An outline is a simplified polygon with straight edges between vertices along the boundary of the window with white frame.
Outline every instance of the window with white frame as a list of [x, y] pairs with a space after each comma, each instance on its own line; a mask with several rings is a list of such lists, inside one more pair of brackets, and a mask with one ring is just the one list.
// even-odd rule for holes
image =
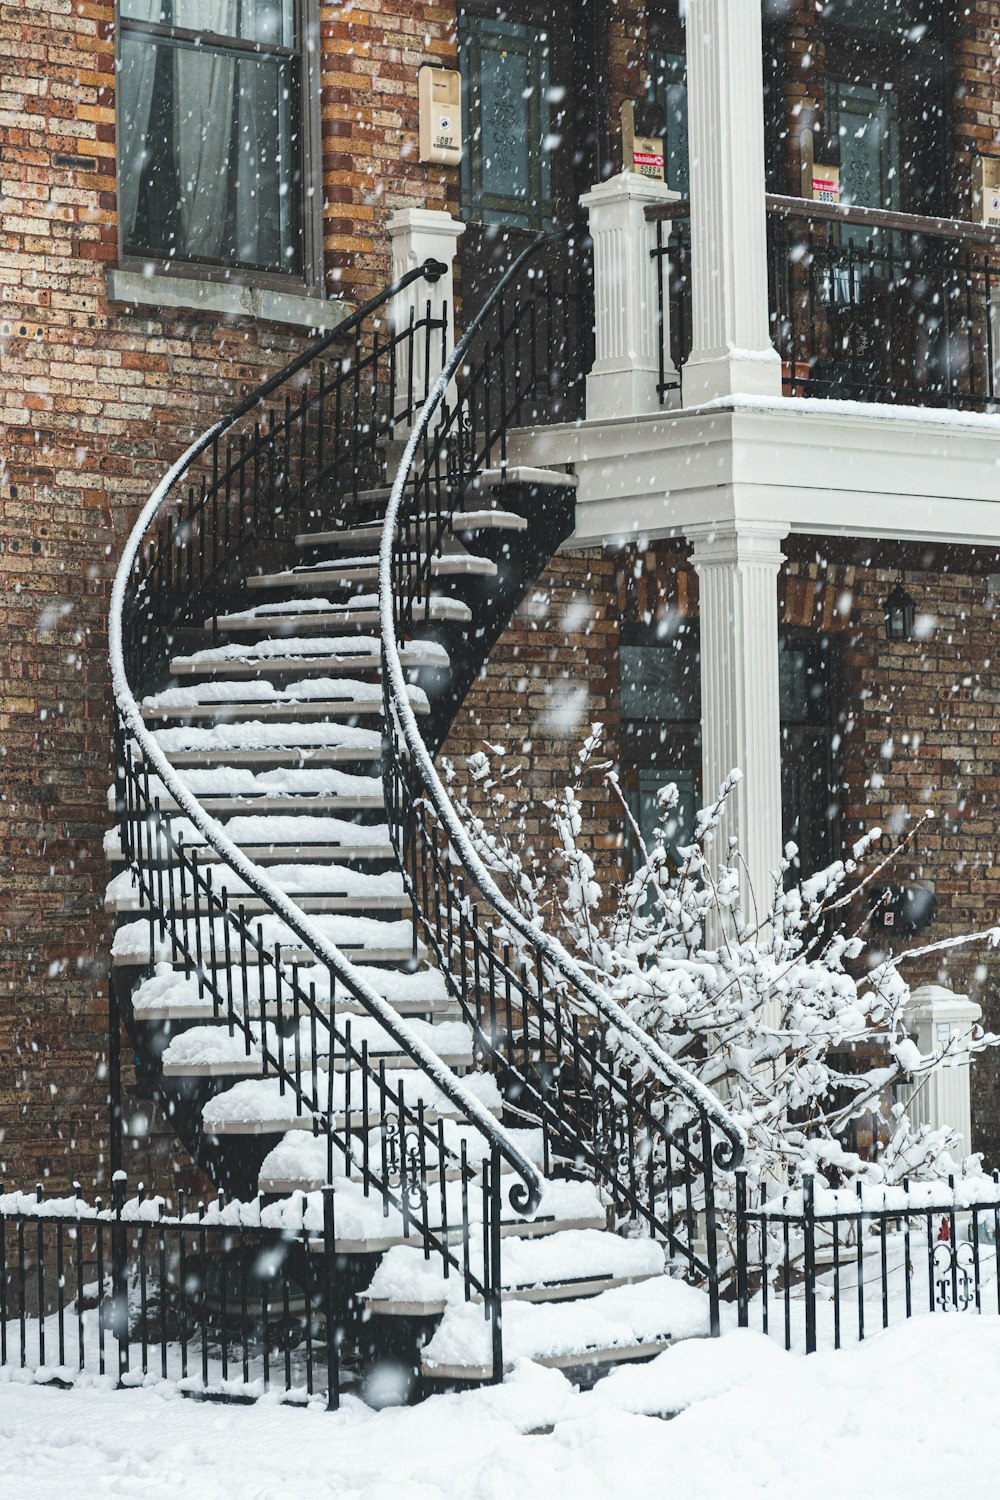
[[310, 84], [306, 39], [307, 10], [314, 0], [120, 0], [118, 113], [119, 213], [122, 254], [178, 268], [222, 268], [313, 282], [309, 191]]

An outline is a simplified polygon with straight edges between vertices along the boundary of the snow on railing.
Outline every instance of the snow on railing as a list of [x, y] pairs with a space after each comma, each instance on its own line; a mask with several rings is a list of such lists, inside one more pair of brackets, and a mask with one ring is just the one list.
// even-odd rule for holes
[[[430, 260], [391, 285], [246, 398], [231, 413], [205, 431], [170, 468], [144, 506], [125, 545], [114, 580], [109, 617], [109, 652], [115, 706], [133, 762], [136, 750], [173, 800], [178, 813], [188, 818], [208, 846], [299, 939], [377, 1022], [520, 1178], [509, 1191], [512, 1205], [520, 1211], [531, 1211], [541, 1196], [541, 1179], [535, 1166], [524, 1156], [505, 1128], [370, 983], [361, 968], [350, 962], [305, 911], [232, 841], [218, 821], [206, 812], [146, 726], [128, 678], [124, 626], [127, 597], [143, 549], [158, 522], [165, 516], [179, 484], [208, 450], [217, 455], [219, 440], [284, 384], [319, 358], [333, 343], [359, 330], [364, 319], [421, 276], [432, 280], [444, 269]], [[230, 911], [229, 920], [236, 926], [236, 916]]]
[[409, 701], [400, 652], [396, 615], [399, 586], [395, 568], [400, 513], [406, 487], [411, 480], [418, 454], [425, 449], [432, 420], [445, 403], [449, 387], [467, 362], [471, 345], [493, 307], [533, 254], [556, 237], [547, 234], [526, 249], [510, 266], [478, 313], [473, 317], [413, 423], [391, 490], [382, 531], [379, 558], [379, 600], [386, 718], [393, 714], [430, 804], [461, 866], [506, 926], [592, 1007], [593, 1013], [612, 1029], [639, 1065], [657, 1081], [679, 1094], [722, 1134], [712, 1153], [717, 1166], [730, 1170], [740, 1165], [746, 1144], [745, 1132], [729, 1115], [718, 1097], [682, 1068], [602, 988], [591, 979], [557, 939], [522, 914], [506, 898], [468, 836], [455, 805], [440, 778]]

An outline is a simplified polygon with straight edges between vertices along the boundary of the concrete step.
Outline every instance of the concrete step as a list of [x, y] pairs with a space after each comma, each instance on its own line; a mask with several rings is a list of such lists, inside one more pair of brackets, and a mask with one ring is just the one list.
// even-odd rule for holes
[[[336, 603], [323, 599], [312, 599], [265, 605], [209, 619], [205, 628], [211, 630], [214, 626], [220, 633], [229, 635], [261, 632], [320, 633], [354, 629], [368, 630], [381, 624], [377, 595], [359, 595], [348, 601]], [[472, 618], [472, 610], [464, 601], [440, 595], [433, 595], [421, 606], [420, 619], [432, 623], [470, 623]], [[303, 604], [309, 608], [292, 609], [293, 602]]]
[[[325, 678], [308, 678], [279, 688], [266, 681], [218, 680], [201, 682], [193, 686], [169, 688], [142, 699], [141, 710], [145, 722], [180, 720], [191, 722], [207, 720], [220, 724], [243, 720], [258, 722], [273, 720], [293, 721], [318, 719], [325, 721], [369, 717], [380, 718], [383, 713], [382, 687], [378, 682]], [[415, 713], [426, 714], [431, 710], [426, 694], [421, 688], [410, 686], [407, 693]]]
[[[283, 676], [295, 673], [323, 672], [329, 675], [378, 675], [381, 668], [379, 641], [361, 636], [343, 638], [329, 637], [296, 637], [281, 635], [250, 644], [217, 646], [186, 656], [173, 658], [169, 670], [174, 677], [226, 678], [230, 680]], [[436, 642], [418, 640], [407, 643], [399, 653], [403, 668], [409, 670], [430, 667], [445, 669], [450, 665], [447, 652]]]
[[[300, 534], [295, 537], [296, 546], [303, 548], [322, 546], [334, 546], [349, 550], [364, 550], [378, 542], [383, 526], [381, 519], [362, 525]], [[455, 512], [451, 529], [456, 534], [464, 536], [487, 531], [524, 531], [527, 526], [527, 519], [510, 511], [482, 508]], [[384, 496], [388, 500], [388, 490]]]
[[[353, 587], [378, 582], [378, 558], [362, 556], [354, 559], [300, 566], [277, 573], [251, 577], [246, 581], [251, 590], [296, 590], [335, 586]], [[439, 578], [494, 577], [498, 566], [491, 559], [463, 553], [447, 553], [432, 559], [431, 575]]]

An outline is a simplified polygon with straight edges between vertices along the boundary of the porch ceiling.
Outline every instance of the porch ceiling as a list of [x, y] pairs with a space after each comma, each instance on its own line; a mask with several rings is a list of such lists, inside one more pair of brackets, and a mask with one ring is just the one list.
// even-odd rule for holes
[[706, 523], [766, 523], [788, 532], [1000, 546], [1000, 417], [954, 411], [802, 399], [736, 398], [704, 406], [632, 419], [547, 427], [512, 433], [508, 461], [541, 466], [573, 464], [578, 478], [576, 529], [567, 548], [683, 534]]

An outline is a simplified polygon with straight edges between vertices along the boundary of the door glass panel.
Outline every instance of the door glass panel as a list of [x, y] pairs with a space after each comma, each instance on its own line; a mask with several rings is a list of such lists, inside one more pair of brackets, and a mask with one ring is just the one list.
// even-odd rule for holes
[[[647, 851], [651, 853], [655, 846], [655, 835], [658, 829], [663, 828], [666, 851], [675, 864], [680, 863], [680, 849], [691, 843], [697, 809], [697, 780], [695, 771], [660, 769], [640, 769], [635, 773], [628, 791], [630, 810], [641, 832]], [[679, 794], [677, 804], [664, 823], [659, 792], [671, 782], [676, 786]], [[641, 863], [641, 853], [637, 847], [633, 852], [633, 864]]]
[[550, 126], [549, 35], [523, 24], [464, 15], [460, 22], [460, 59], [466, 139], [461, 168], [464, 216], [488, 224], [501, 224], [524, 229], [550, 228], [554, 218], [551, 155], [559, 143]]
[[655, 53], [651, 51], [649, 60], [650, 100], [655, 121], [654, 133], [663, 132], [665, 161], [665, 174], [667, 185], [686, 199], [689, 195], [688, 125], [686, 62], [682, 54], [674, 52]]
[[832, 129], [840, 140], [842, 198], [845, 203], [880, 209], [898, 209], [900, 205], [900, 175], [898, 105], [896, 91], [891, 88], [878, 89], [854, 83], [836, 82], [828, 86]]
[[700, 691], [698, 658], [688, 638], [681, 636], [676, 641], [665, 644], [623, 645], [620, 649], [621, 689], [621, 710], [623, 718], [640, 720], [695, 721], [700, 717]]

